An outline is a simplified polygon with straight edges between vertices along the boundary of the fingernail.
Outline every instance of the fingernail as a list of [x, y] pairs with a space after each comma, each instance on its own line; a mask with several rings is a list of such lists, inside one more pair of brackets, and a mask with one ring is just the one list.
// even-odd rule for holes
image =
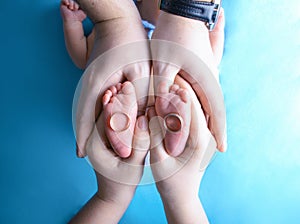
[[76, 143], [76, 151], [77, 157], [82, 158], [83, 157], [79, 149], [77, 142]]
[[223, 152], [226, 152], [227, 150], [228, 144], [227, 146], [227, 141], [228, 140], [224, 141], [223, 148]]
[[139, 118], [138, 121], [138, 126], [141, 130], [145, 131], [148, 130], [148, 121], [146, 117], [144, 116], [143, 116]]
[[219, 151], [223, 153], [227, 151], [227, 141], [225, 141], [218, 147]]

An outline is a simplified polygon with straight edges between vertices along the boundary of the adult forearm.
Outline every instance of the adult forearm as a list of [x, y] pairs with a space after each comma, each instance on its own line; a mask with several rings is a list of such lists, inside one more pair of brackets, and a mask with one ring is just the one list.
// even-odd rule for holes
[[77, 214], [69, 223], [72, 224], [83, 224], [81, 223], [90, 224], [100, 223], [111, 224], [117, 224], [123, 215], [126, 210], [128, 205], [129, 205], [130, 201], [126, 203], [122, 204], [119, 204], [113, 201], [106, 201], [102, 199], [96, 194], [87, 202], [87, 203]]
[[173, 223], [180, 224], [204, 224], [209, 223], [206, 215], [199, 198], [197, 196], [197, 198], [190, 200], [186, 200], [183, 202], [167, 201], [163, 201], [166, 215], [168, 222], [168, 223], [173, 224]]

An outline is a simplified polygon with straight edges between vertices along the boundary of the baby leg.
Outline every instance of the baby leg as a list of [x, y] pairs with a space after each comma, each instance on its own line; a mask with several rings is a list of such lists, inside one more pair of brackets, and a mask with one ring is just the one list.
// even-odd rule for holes
[[130, 17], [134, 16], [134, 14], [132, 10], [137, 11], [133, 1], [122, 1], [121, 5], [119, 0], [105, 0], [107, 1], [99, 0], [76, 0], [79, 4], [81, 9], [83, 9], [89, 18], [95, 23], [97, 23], [111, 19], [122, 18], [129, 16]]
[[155, 25], [160, 12], [159, 5], [159, 0], [137, 0], [137, 2], [136, 4], [142, 19], [147, 21]]

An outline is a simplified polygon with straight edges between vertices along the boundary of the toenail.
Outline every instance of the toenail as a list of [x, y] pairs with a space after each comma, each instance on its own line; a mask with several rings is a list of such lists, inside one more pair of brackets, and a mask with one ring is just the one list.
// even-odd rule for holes
[[128, 114], [121, 112], [117, 112], [113, 114], [112, 114], [109, 119], [109, 122], [108, 122], [111, 129], [116, 132], [121, 132], [127, 130], [129, 127], [131, 122], [130, 122], [131, 120]]
[[182, 117], [178, 114], [174, 113], [169, 113], [171, 114], [167, 114], [164, 118], [164, 126], [167, 131], [171, 132], [176, 133], [180, 131], [183, 125], [183, 121]]

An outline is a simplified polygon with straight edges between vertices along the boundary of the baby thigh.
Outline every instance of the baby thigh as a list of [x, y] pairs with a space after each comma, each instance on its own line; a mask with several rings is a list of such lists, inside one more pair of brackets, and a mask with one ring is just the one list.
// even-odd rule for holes
[[98, 23], [104, 21], [122, 17], [124, 17], [132, 15], [134, 11], [137, 11], [135, 5], [133, 1], [122, 1], [122, 4], [120, 4], [120, 0], [111, 0], [107, 1], [99, 0], [77, 0], [77, 1], [81, 8], [93, 22], [94, 23]]

